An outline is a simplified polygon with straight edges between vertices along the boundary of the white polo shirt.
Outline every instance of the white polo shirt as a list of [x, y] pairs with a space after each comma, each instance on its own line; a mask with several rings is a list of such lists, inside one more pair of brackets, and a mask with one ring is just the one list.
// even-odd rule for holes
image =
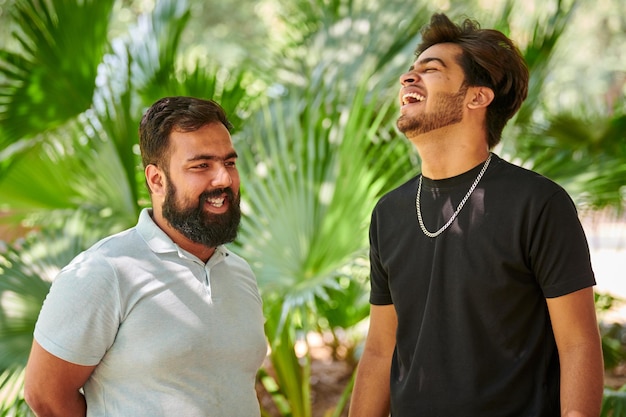
[[219, 247], [207, 263], [178, 247], [151, 219], [149, 208], [141, 212], [137, 226], [104, 239], [76, 257], [56, 278], [40, 312], [34, 335], [38, 343], [51, 354], [72, 363], [98, 366], [84, 386], [88, 417], [119, 416], [252, 417], [261, 415], [254, 387], [256, 374], [267, 352], [262, 304], [254, 275], [245, 260], [223, 247]]

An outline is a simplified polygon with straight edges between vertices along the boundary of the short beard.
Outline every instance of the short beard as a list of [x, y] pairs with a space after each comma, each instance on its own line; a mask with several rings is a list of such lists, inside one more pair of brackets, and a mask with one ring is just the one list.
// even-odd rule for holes
[[424, 114], [413, 116], [402, 115], [397, 121], [397, 126], [400, 131], [408, 136], [413, 136], [422, 134], [457, 123], [462, 122], [463, 112], [463, 103], [468, 87], [463, 85], [457, 93], [439, 93], [434, 96], [434, 104], [440, 106], [436, 113]]
[[[232, 242], [236, 239], [241, 217], [239, 194], [235, 195], [230, 188], [219, 189], [210, 192], [206, 191], [200, 195], [198, 205], [187, 208], [179, 209], [176, 203], [176, 188], [168, 178], [169, 187], [162, 208], [163, 216], [169, 223], [173, 227], [190, 240], [209, 248], [214, 248], [220, 245]], [[228, 212], [221, 214], [207, 213], [204, 208], [207, 199], [226, 193], [229, 204]]]

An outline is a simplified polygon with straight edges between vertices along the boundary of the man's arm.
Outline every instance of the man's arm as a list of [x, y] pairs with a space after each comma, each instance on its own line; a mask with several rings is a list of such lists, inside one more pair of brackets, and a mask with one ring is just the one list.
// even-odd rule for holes
[[593, 292], [592, 288], [587, 288], [559, 297], [546, 299], [558, 350], [561, 370], [561, 417], [596, 417], [600, 414], [603, 392], [603, 382], [604, 370], [600, 336], [596, 316]]
[[42, 348], [37, 342], [34, 341], [26, 368], [24, 393], [26, 401], [37, 416], [42, 417], [54, 416], [75, 417], [84, 417], [86, 413], [86, 400], [79, 390], [94, 370], [96, 366], [82, 366], [65, 361], [51, 354]]
[[396, 341], [397, 316], [393, 305], [371, 305], [369, 330], [366, 340], [363, 354], [359, 362], [355, 384], [351, 399], [349, 417], [388, 417], [390, 410], [390, 370], [392, 357]]

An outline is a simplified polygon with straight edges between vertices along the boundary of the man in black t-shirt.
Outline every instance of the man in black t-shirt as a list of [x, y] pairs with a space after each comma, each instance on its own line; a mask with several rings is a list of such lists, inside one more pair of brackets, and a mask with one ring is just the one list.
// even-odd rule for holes
[[527, 96], [529, 71], [513, 41], [498, 31], [481, 29], [470, 19], [456, 26], [443, 14], [435, 14], [423, 32], [413, 65], [401, 76], [399, 128], [416, 147], [422, 161], [422, 173], [381, 198], [373, 212], [370, 229], [371, 293], [370, 326], [350, 405], [350, 417], [404, 417], [599, 416], [603, 389], [603, 363], [592, 288], [595, 283], [587, 242], [573, 202], [561, 187], [544, 177], [507, 162], [490, 151], [500, 141], [503, 128]]

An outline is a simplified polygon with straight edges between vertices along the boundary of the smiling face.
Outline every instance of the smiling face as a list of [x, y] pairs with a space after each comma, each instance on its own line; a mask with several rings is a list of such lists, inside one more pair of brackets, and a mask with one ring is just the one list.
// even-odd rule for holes
[[171, 152], [168, 169], [162, 172], [166, 183], [162, 208], [163, 217], [171, 227], [191, 241], [209, 248], [233, 241], [236, 237], [241, 215], [239, 205], [239, 192], [240, 180], [236, 165], [237, 155], [233, 147], [230, 135], [225, 126], [220, 123], [212, 123], [195, 131], [187, 132], [173, 131], [170, 136]]
[[400, 77], [401, 88], [399, 96], [401, 107], [401, 115], [397, 122], [397, 128], [408, 136], [415, 136], [458, 123], [462, 121], [464, 113], [464, 106], [468, 88], [464, 83], [465, 79], [463, 71], [458, 62], [458, 57], [462, 49], [456, 45], [448, 43], [434, 45], [423, 52], [405, 74]]

